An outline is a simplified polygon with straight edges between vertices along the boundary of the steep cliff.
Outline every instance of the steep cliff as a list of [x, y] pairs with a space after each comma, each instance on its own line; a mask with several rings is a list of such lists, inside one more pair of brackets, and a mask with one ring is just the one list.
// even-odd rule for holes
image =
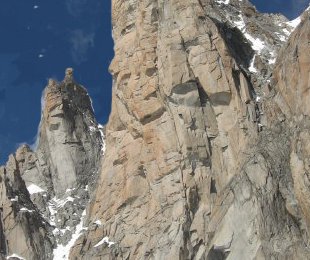
[[[114, 79], [112, 112], [107, 127], [107, 150], [95, 196], [89, 207], [88, 223], [102, 223], [89, 229], [79, 240], [71, 254], [72, 259], [308, 259], [310, 255], [307, 247], [309, 236], [307, 232], [309, 193], [307, 174], [300, 174], [307, 171], [307, 132], [308, 126], [298, 114], [307, 109], [307, 102], [297, 101], [303, 91], [309, 89], [309, 64], [308, 15], [286, 43], [288, 37], [294, 28], [284, 17], [259, 14], [248, 1], [195, 1], [163, 1], [159, 0], [127, 1], [114, 0], [112, 9], [115, 46], [115, 56], [110, 68]], [[276, 105], [282, 97], [294, 106], [298, 103], [302, 109], [291, 111], [303, 124], [305, 132], [297, 134], [294, 120], [291, 124], [285, 120], [287, 112]], [[282, 93], [288, 89], [295, 93], [295, 99], [288, 91], [287, 98]], [[276, 58], [279, 50], [284, 43], [283, 49], [276, 63]], [[271, 78], [275, 66], [275, 80]]]
[[309, 9], [298, 19], [291, 23], [282, 15], [260, 14], [248, 0], [112, 0], [113, 35], [115, 42], [115, 56], [110, 67], [113, 78], [112, 112], [105, 130], [95, 120], [90, 98], [85, 89], [74, 81], [72, 69], [68, 69], [63, 82], [50, 81], [44, 92], [37, 146], [33, 152], [27, 144], [19, 148], [4, 167], [0, 167], [0, 258], [51, 259], [203, 259], [215, 260], [230, 259], [309, 259], [310, 199], [309, 149], [310, 109], [308, 102], [310, 85], [310, 14]]
[[275, 95], [274, 100], [280, 110], [281, 119], [285, 121], [284, 127], [288, 128], [290, 132], [290, 137], [291, 145], [289, 148], [290, 153], [288, 159], [290, 172], [292, 176], [293, 187], [296, 201], [300, 211], [292, 213], [301, 224], [303, 230], [309, 235], [310, 229], [310, 203], [309, 199], [310, 191], [309, 160], [310, 156], [309, 143], [309, 126], [310, 107], [308, 102], [309, 98], [310, 78], [310, 57], [309, 53], [310, 47], [310, 7], [307, 12], [305, 12], [301, 19], [301, 22], [296, 30], [292, 35], [287, 45], [282, 50], [279, 56], [277, 65], [274, 72], [274, 84], [277, 91]]

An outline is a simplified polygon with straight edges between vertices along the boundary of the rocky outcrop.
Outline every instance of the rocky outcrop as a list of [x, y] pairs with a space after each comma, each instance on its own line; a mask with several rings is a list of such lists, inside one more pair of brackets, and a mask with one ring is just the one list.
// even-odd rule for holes
[[[0, 236], [1, 240], [0, 255], [7, 256], [19, 255], [27, 259], [50, 259], [52, 254], [53, 238], [49, 224], [45, 222], [40, 213], [32, 202], [24, 182], [21, 177], [18, 159], [15, 156], [11, 155], [8, 162], [5, 167], [0, 167]], [[10, 257], [6, 259], [11, 259]]]
[[50, 79], [42, 98], [42, 115], [36, 146], [33, 152], [28, 145], [21, 146], [14, 155], [10, 155], [10, 160], [0, 173], [0, 210], [0, 223], [1, 251], [3, 255], [15, 255], [28, 259], [65, 259], [69, 253], [70, 247], [83, 230], [83, 216], [97, 177], [104, 146], [103, 139], [103, 129], [96, 121], [90, 99], [85, 89], [74, 81], [72, 69], [67, 69], [64, 81], [60, 83]]
[[[107, 151], [95, 196], [89, 207], [88, 220], [89, 229], [77, 242], [71, 253], [71, 259], [308, 259], [308, 235], [304, 227], [308, 209], [307, 198], [308, 186], [304, 179], [296, 183], [289, 164], [292, 129], [288, 129], [281, 116], [274, 118], [280, 109], [274, 105], [273, 94], [281, 88], [269, 81], [274, 62], [267, 61], [275, 58], [278, 50], [283, 44], [284, 30], [288, 30], [288, 23], [283, 17], [259, 15], [249, 1], [122, 1], [114, 0], [112, 6], [115, 53], [110, 69], [114, 79], [112, 112], [107, 127]], [[299, 161], [296, 172], [300, 172], [307, 163]], [[234, 14], [241, 15], [239, 19], [233, 18]], [[302, 37], [297, 30], [295, 38]], [[281, 57], [275, 67], [281, 66]], [[279, 19], [283, 25], [275, 26]], [[295, 189], [301, 189], [299, 196]], [[261, 27], [269, 21], [269, 26]], [[303, 44], [308, 48], [307, 40]], [[278, 47], [270, 49], [276, 43]]]

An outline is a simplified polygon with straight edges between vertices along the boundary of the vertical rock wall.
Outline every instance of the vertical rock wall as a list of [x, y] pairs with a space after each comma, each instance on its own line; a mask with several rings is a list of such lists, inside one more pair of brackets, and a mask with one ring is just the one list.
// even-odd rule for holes
[[[114, 0], [113, 5], [113, 34], [115, 41], [115, 56], [110, 68], [114, 79], [112, 111], [107, 129], [107, 152], [95, 197], [89, 207], [89, 223], [91, 227], [85, 235], [81, 237], [71, 253], [72, 259], [305, 259], [310, 256], [307, 248], [308, 236], [306, 229], [308, 212], [307, 183], [299, 177], [305, 163], [290, 155], [294, 127], [287, 126], [285, 115], [274, 100], [282, 98], [283, 87], [268, 78], [273, 67], [272, 62], [261, 61], [276, 54], [267, 52], [267, 47], [257, 48], [254, 43], [255, 39], [244, 30], [259, 31], [263, 19], [247, 1], [234, 1], [222, 4], [224, 11], [218, 10], [216, 1], [122, 1]], [[232, 15], [237, 5], [242, 11], [240, 21], [233, 22], [243, 35], [238, 34], [223, 18], [226, 12]], [[249, 56], [239, 54], [243, 51], [248, 54], [249, 41], [257, 56], [253, 62], [262, 70], [254, 75], [244, 66], [249, 64]], [[261, 30], [269, 45], [272, 38], [277, 45], [276, 26], [271, 23], [269, 29]], [[303, 65], [300, 70], [294, 68], [296, 80], [300, 74], [308, 75], [309, 69]], [[307, 32], [305, 28], [304, 33], [296, 32], [297, 39]], [[294, 88], [295, 81], [285, 88]], [[276, 66], [282, 67], [280, 57]], [[307, 40], [299, 42], [307, 47]], [[291, 39], [287, 46], [295, 45]], [[307, 139], [305, 132], [300, 138]], [[290, 69], [286, 63], [283, 70]], [[262, 101], [259, 93], [264, 95]], [[306, 146], [302, 150], [306, 153]]]
[[[300, 227], [288, 210], [288, 205], [295, 205], [295, 210], [299, 211], [291, 184], [290, 172], [286, 169], [288, 156], [289, 138], [286, 132], [278, 133], [267, 131], [260, 133], [262, 108], [254, 88], [255, 80], [243, 66], [245, 61], [236, 60], [234, 55], [238, 50], [220, 30], [222, 26], [212, 9], [213, 1], [157, 1], [153, 0], [135, 1], [123, 1], [113, 0], [113, 34], [115, 41], [115, 56], [110, 68], [114, 79], [112, 111], [107, 129], [107, 154], [103, 162], [103, 167], [95, 198], [90, 205], [89, 224], [99, 221], [103, 224], [94, 226], [78, 242], [71, 255], [79, 259], [259, 259], [303, 257], [307, 254]], [[97, 244], [105, 235], [116, 244], [110, 247], [107, 243]], [[286, 186], [280, 177], [285, 174], [290, 182]], [[290, 199], [291, 204], [285, 202]]]
[[310, 47], [310, 15], [309, 10], [301, 17], [302, 21], [291, 37], [288, 43], [279, 55], [278, 63], [275, 69], [274, 83], [276, 86], [277, 93], [274, 99], [280, 112], [278, 113], [283, 121], [285, 120], [286, 126], [291, 132], [291, 145], [289, 161], [289, 165], [293, 180], [294, 191], [299, 206], [301, 210], [299, 214], [293, 214], [302, 224], [303, 231], [309, 234], [310, 230], [310, 203], [309, 199], [310, 191], [309, 159], [310, 153], [309, 147], [310, 107], [309, 101], [310, 77], [310, 57], [309, 53]]

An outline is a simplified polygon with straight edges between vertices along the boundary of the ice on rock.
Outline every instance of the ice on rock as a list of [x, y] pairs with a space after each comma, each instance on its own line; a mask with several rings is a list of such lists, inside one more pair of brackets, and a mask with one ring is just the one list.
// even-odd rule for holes
[[108, 244], [108, 247], [110, 247], [115, 244], [115, 242], [109, 241], [109, 237], [105, 237], [97, 243], [94, 247], [95, 248], [99, 246], [104, 244]]
[[44, 190], [38, 186], [34, 184], [32, 184], [28, 186], [27, 189], [30, 195], [34, 194], [39, 193], [45, 192], [45, 190]]

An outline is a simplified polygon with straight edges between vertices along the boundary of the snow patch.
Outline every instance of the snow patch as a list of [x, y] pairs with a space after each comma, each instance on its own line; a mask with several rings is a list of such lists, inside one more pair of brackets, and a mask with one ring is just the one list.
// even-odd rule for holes
[[[288, 37], [291, 33], [292, 33], [301, 22], [301, 16], [300, 16], [295, 19], [285, 23], [286, 25], [290, 27], [290, 30], [285, 29], [287, 28], [283, 29], [283, 31]], [[310, 7], [310, 6], [305, 10], [308, 11]]]
[[226, 5], [230, 3], [230, 0], [217, 0], [218, 3], [222, 4], [222, 3]]
[[274, 56], [273, 58], [269, 60], [269, 64], [271, 65], [275, 63], [276, 62], [276, 58]]
[[89, 126], [89, 128], [91, 132], [95, 132], [97, 129], [95, 127], [91, 126]]
[[253, 73], [257, 73], [257, 70], [254, 65], [255, 61], [255, 59], [256, 55], [254, 55], [251, 61], [250, 68], [249, 66], [249, 71]]
[[243, 18], [241, 14], [238, 15], [239, 21], [235, 21], [233, 22], [241, 32], [245, 32], [246, 25]]
[[297, 18], [293, 20], [286, 23], [288, 25], [293, 28], [293, 30], [299, 25], [301, 21], [301, 17], [297, 17]]
[[[290, 31], [286, 29], [283, 30], [284, 33], [288, 36], [292, 33], [301, 22], [301, 17], [302, 15], [298, 17], [293, 20], [290, 21], [285, 23], [287, 25], [290, 27], [291, 27], [291, 30]], [[305, 9], [305, 12], [310, 10], [310, 3], [308, 7], [308, 8]]]
[[44, 190], [38, 186], [34, 184], [32, 184], [28, 186], [27, 189], [30, 195], [33, 194], [44, 192], [46, 191]]
[[19, 201], [18, 200], [18, 196], [16, 196], [12, 199], [10, 199], [10, 201], [15, 202]]
[[95, 224], [99, 226], [103, 225], [101, 224], [103, 223], [99, 220], [94, 221]]
[[252, 37], [249, 33], [245, 33], [244, 35], [247, 39], [248, 40], [249, 40], [252, 45], [253, 50], [254, 50], [259, 54], [261, 54], [262, 51], [265, 47], [265, 43], [261, 40], [257, 38]]
[[94, 248], [104, 244], [108, 244], [108, 248], [109, 247], [115, 244], [115, 242], [109, 241], [109, 237], [105, 237], [95, 245]]
[[280, 40], [280, 41], [285, 42], [287, 41], [287, 36], [289, 33], [287, 29], [284, 29], [283, 31], [285, 35], [279, 34], [281, 33], [276, 33], [276, 34]]
[[86, 214], [86, 210], [84, 210], [82, 214], [81, 222], [76, 226], [76, 229], [72, 236], [71, 240], [65, 245], [59, 244], [58, 245], [53, 251], [53, 255], [54, 255], [53, 259], [56, 260], [68, 260], [71, 248], [72, 248], [77, 240], [81, 235], [83, 230], [85, 230], [85, 228], [83, 228], [83, 224], [84, 218]]
[[272, 52], [270, 52], [271, 57], [268, 62], [270, 65], [274, 64], [276, 62], [276, 58], [277, 58], [276, 54], [273, 50]]
[[14, 253], [14, 254], [11, 255], [6, 257], [6, 259], [14, 258], [18, 258], [20, 260], [26, 260], [26, 259]]
[[284, 30], [283, 28], [283, 32], [287, 35], [285, 36], [289, 36], [291, 32], [289, 31], [285, 28]]
[[263, 49], [266, 47], [264, 42], [258, 38], [254, 38], [253, 36], [246, 32], [246, 25], [244, 20], [241, 13], [240, 15], [239, 13], [238, 18], [239, 18], [238, 21], [233, 21], [233, 23], [244, 35], [247, 40], [251, 43], [252, 47], [253, 50], [257, 52], [256, 53], [260, 55]]
[[104, 154], [106, 150], [105, 137], [103, 130], [103, 126], [100, 124], [98, 124], [98, 129], [99, 129], [102, 141], [102, 149], [101, 147], [102, 154]]
[[30, 213], [34, 212], [34, 210], [30, 210], [24, 207], [19, 210], [22, 212], [30, 212]]

